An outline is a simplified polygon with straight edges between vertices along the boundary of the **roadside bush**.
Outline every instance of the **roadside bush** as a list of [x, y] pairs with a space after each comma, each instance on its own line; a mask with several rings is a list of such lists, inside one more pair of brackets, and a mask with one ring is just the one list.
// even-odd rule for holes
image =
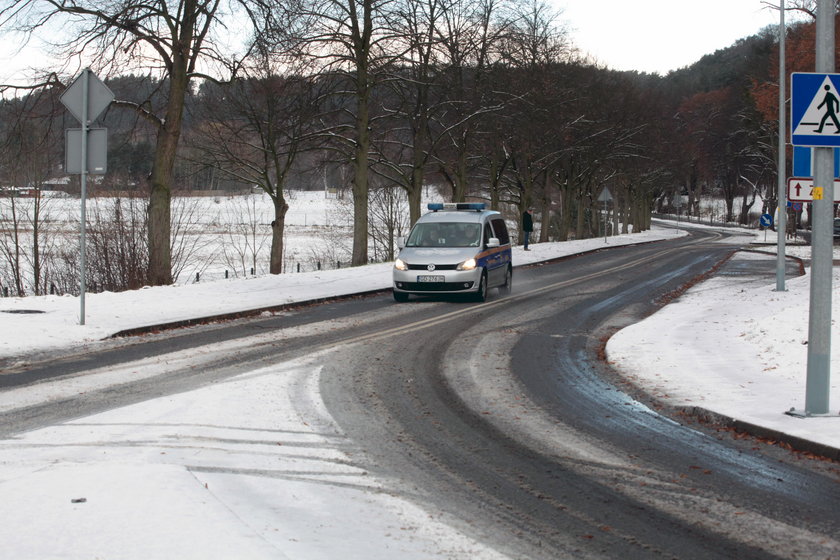
[[148, 254], [147, 244], [146, 207], [145, 201], [131, 198], [93, 199], [88, 211], [86, 271], [88, 292], [111, 291], [115, 292], [140, 288], [147, 284]]

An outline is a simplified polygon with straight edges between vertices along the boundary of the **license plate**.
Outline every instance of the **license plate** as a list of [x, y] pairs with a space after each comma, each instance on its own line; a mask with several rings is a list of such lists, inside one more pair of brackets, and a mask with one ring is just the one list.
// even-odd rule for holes
[[445, 277], [441, 275], [432, 275], [434, 276], [426, 275], [421, 275], [417, 277], [417, 283], [430, 282], [445, 282]]

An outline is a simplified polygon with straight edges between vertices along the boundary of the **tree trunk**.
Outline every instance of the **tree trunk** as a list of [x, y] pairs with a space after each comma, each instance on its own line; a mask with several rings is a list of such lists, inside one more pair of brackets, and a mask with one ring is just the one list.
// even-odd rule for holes
[[500, 188], [501, 166], [495, 155], [491, 158], [490, 167], [490, 183], [489, 187], [490, 195], [490, 209], [499, 211], [500, 195]]
[[407, 195], [409, 210], [410, 221], [409, 228], [419, 219], [422, 213], [421, 203], [422, 199], [423, 177], [423, 168], [415, 166], [412, 173], [411, 188], [407, 191]]
[[184, 104], [188, 81], [186, 62], [182, 57], [176, 56], [173, 60], [173, 66], [170, 76], [170, 86], [165, 120], [160, 124], [151, 176], [148, 231], [149, 241], [149, 269], [148, 280], [152, 286], [172, 284], [171, 211], [171, 193], [174, 167], [180, 135]]
[[148, 227], [149, 249], [149, 263], [148, 280], [151, 285], [167, 285], [172, 283], [171, 272], [171, 194], [169, 186], [169, 178], [165, 172], [161, 171], [162, 163], [162, 156], [156, 156], [152, 176], [152, 180], [149, 204], [149, 223]]
[[[533, 177], [531, 176], [530, 159], [527, 155], [520, 160], [524, 160], [524, 166], [519, 165], [520, 158], [514, 157], [512, 160], [513, 169], [517, 178], [517, 185], [519, 189], [519, 202], [518, 209], [520, 218], [526, 209], [532, 206], [534, 196]], [[518, 244], [524, 244], [524, 232], [520, 226], [518, 238]]]
[[612, 226], [611, 235], [618, 235], [620, 231], [620, 224], [621, 220], [620, 217], [623, 213], [622, 210], [624, 197], [618, 191], [613, 199], [612, 212]]
[[739, 216], [739, 224], [743, 225], [747, 225], [749, 221], [749, 213], [753, 206], [756, 198], [756, 193], [754, 189], [752, 193], [752, 198], [748, 200], [748, 193], [743, 194], [741, 208]]
[[421, 118], [414, 135], [414, 142], [412, 152], [412, 170], [409, 187], [406, 192], [408, 201], [410, 221], [409, 228], [419, 219], [422, 213], [421, 203], [426, 155], [425, 150], [425, 132], [426, 122], [424, 118]]
[[575, 231], [575, 239], [584, 239], [589, 237], [585, 231], [585, 222], [587, 210], [588, 210], [583, 190], [578, 188], [576, 200], [577, 204], [577, 215]]
[[572, 210], [574, 207], [574, 202], [573, 189], [567, 183], [560, 187], [561, 195], [561, 206], [557, 241], [568, 241], [571, 226], [572, 214]]
[[456, 165], [456, 169], [453, 187], [453, 198], [452, 202], [464, 202], [465, 200], [467, 189], [467, 147], [466, 136], [465, 134], [463, 144], [459, 146], [458, 159]]
[[270, 261], [269, 274], [282, 274], [284, 243], [284, 238], [285, 216], [289, 208], [284, 198], [278, 196], [273, 198], [274, 204], [274, 220], [272, 223], [272, 240], [270, 252]]
[[[370, 140], [370, 134], [368, 128], [369, 120], [368, 91], [366, 86], [360, 84], [356, 125], [357, 139], [354, 160], [353, 198], [354, 206], [354, 223], [352, 261], [352, 266], [359, 266], [368, 264], [368, 203], [369, 199], [368, 184], [369, 163], [368, 159]], [[358, 79], [367, 81], [365, 76]]]
[[549, 226], [551, 218], [551, 198], [550, 194], [551, 178], [551, 173], [546, 169], [543, 183], [542, 198], [541, 227], [540, 229], [539, 242], [544, 243], [549, 241]]

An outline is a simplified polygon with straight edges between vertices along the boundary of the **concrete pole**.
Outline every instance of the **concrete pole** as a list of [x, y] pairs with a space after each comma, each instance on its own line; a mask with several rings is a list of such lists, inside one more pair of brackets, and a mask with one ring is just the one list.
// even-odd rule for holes
[[[831, 318], [832, 313], [833, 235], [833, 212], [834, 148], [818, 147], [814, 149], [814, 200], [812, 206], [812, 243], [810, 308], [805, 416], [829, 414]], [[835, 0], [818, 0], [816, 30], [816, 73], [835, 73]], [[818, 188], [822, 189], [820, 197]]]
[[778, 236], [777, 247], [776, 291], [785, 291], [785, 254], [787, 210], [786, 183], [786, 86], [787, 76], [786, 72], [785, 49], [786, 30], [785, 23], [785, 0], [780, 0], [779, 47], [779, 125], [778, 148], [778, 192], [777, 196], [778, 206], [778, 219], [776, 227]]

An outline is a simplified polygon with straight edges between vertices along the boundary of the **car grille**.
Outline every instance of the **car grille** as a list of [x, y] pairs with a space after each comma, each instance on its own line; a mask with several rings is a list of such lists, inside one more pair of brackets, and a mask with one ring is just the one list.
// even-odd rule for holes
[[474, 286], [474, 282], [450, 282], [436, 283], [424, 282], [420, 283], [412, 282], [398, 282], [397, 287], [402, 290], [416, 292], [443, 292], [441, 291], [453, 292], [469, 290]]
[[[458, 265], [456, 264], [447, 264], [443, 265], [435, 265], [433, 270], [456, 270]], [[409, 264], [408, 267], [409, 270], [419, 270], [428, 271], [428, 264]]]

